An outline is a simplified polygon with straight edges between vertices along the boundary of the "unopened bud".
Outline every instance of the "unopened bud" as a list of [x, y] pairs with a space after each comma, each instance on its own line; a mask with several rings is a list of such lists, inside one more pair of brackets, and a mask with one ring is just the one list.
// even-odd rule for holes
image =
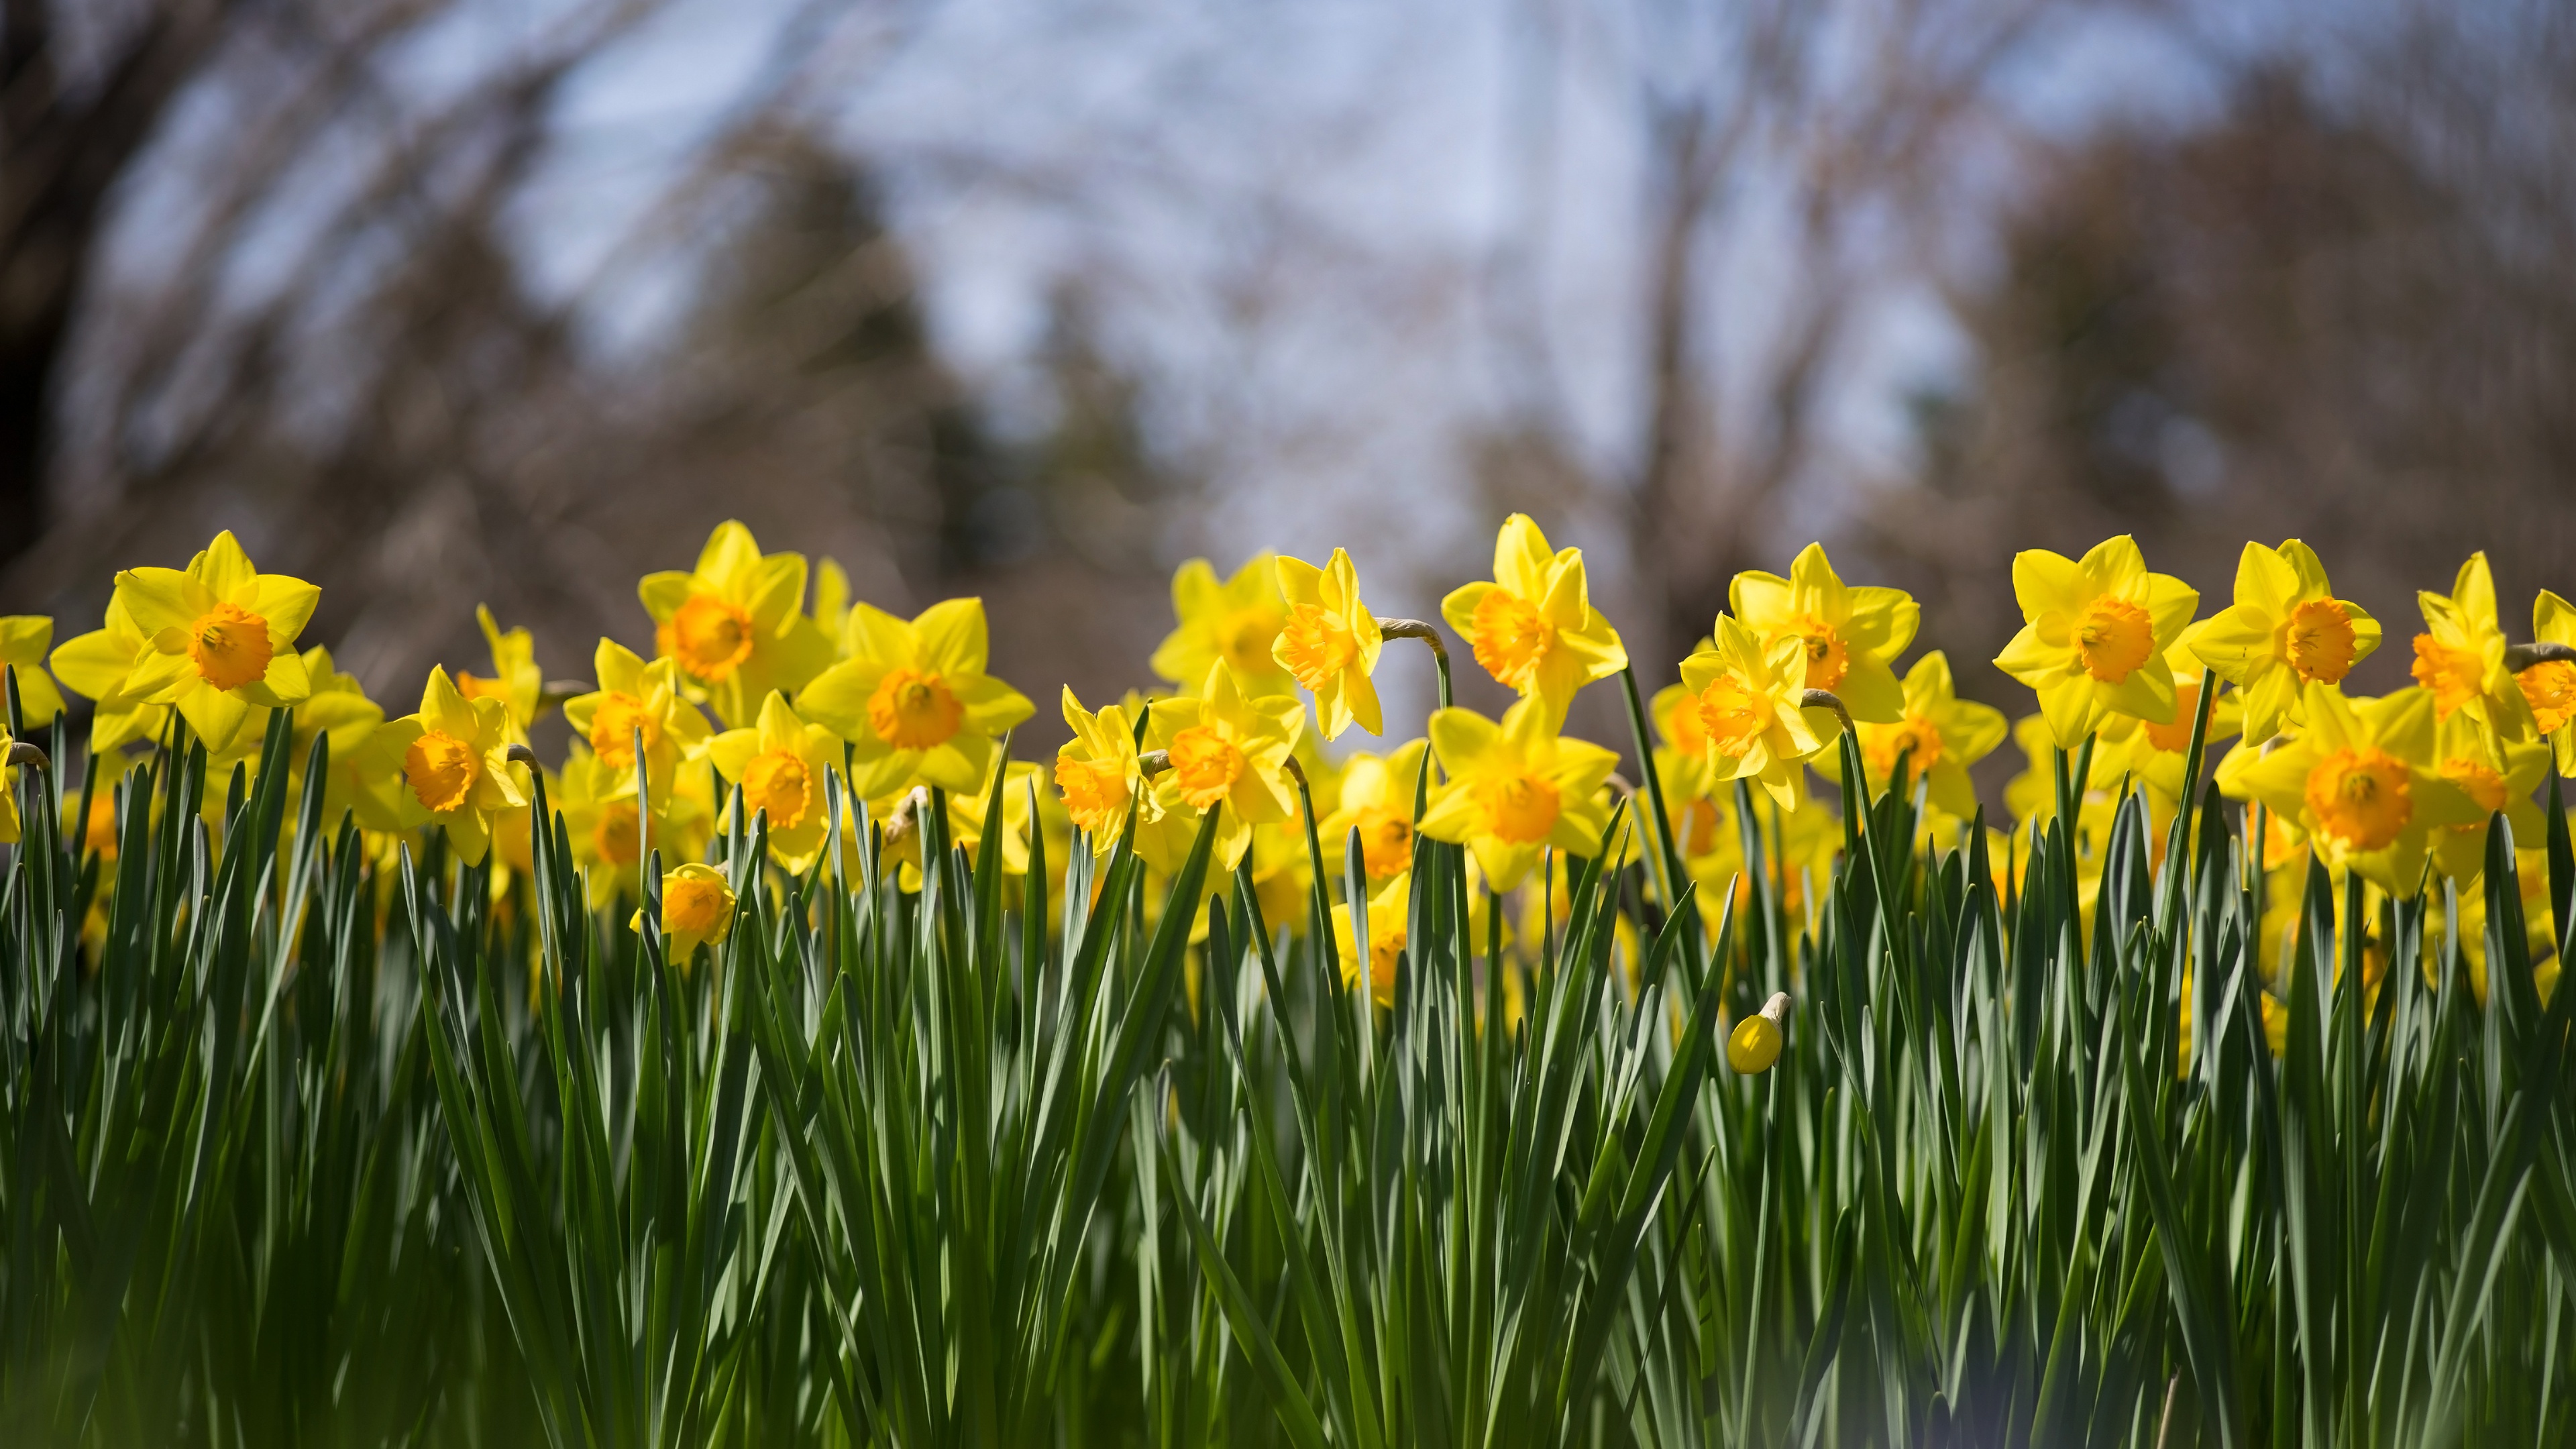
[[1767, 1070], [1776, 1062], [1783, 1045], [1785, 1019], [1792, 1001], [1787, 992], [1773, 994], [1759, 1013], [1740, 1022], [1729, 1036], [1726, 1053], [1730, 1067], [1740, 1075], [1755, 1075]]
[[31, 742], [19, 740], [11, 742], [6, 753], [6, 763], [12, 767], [26, 766], [50, 773], [50, 760], [46, 753]]

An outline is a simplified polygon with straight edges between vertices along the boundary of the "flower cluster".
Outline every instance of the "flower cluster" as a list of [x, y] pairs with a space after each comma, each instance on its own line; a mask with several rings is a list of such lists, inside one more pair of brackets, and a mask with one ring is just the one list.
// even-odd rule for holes
[[[59, 686], [92, 702], [89, 752], [111, 769], [158, 742], [194, 739], [221, 770], [256, 771], [273, 714], [287, 712], [297, 767], [327, 740], [326, 806], [388, 850], [435, 830], [461, 862], [529, 869], [529, 813], [542, 785], [596, 904], [641, 898], [648, 854], [679, 863], [658, 884], [666, 939], [685, 949], [724, 941], [733, 891], [705, 862], [720, 831], [760, 819], [774, 867], [802, 874], [871, 821], [917, 884], [922, 812], [944, 809], [947, 839], [971, 847], [998, 817], [1007, 869], [1025, 871], [1038, 835], [1106, 857], [1123, 842], [1154, 872], [1175, 873], [1210, 816], [1215, 870], [1246, 873], [1263, 909], [1292, 924], [1317, 886], [1308, 833], [1366, 878], [1370, 942], [1342, 941], [1345, 974], [1391, 992], [1420, 842], [1460, 846], [1483, 930], [1504, 931], [1487, 898], [1526, 889], [1547, 897], [1565, 862], [1611, 849], [1679, 867], [1711, 916], [1744, 895], [1747, 850], [1784, 865], [1774, 899], [1794, 912], [1842, 845], [1839, 822], [1810, 803], [1810, 771], [1840, 789], [1909, 794], [1928, 841], [1956, 843], [1981, 814], [1971, 768], [2011, 736], [2032, 760], [2002, 802], [2024, 828], [2054, 817], [2071, 768], [2084, 861], [2131, 790], [2165, 819], [2190, 795], [2189, 751], [2235, 743], [2214, 771], [2276, 872], [2320, 867], [2398, 896], [2482, 871], [2486, 821], [2502, 812], [2525, 847], [2540, 842], [2534, 791], [2551, 768], [2576, 769], [2576, 608], [2544, 592], [2522, 643], [2503, 625], [2484, 556], [2463, 565], [2448, 594], [2423, 593], [2410, 687], [2376, 699], [2346, 694], [2347, 676], [2382, 645], [2381, 622], [2335, 593], [2321, 559], [2299, 540], [2245, 547], [2228, 606], [2199, 618], [2200, 594], [2115, 537], [2076, 559], [2037, 549], [2016, 557], [2011, 578], [2025, 622], [1993, 662], [2037, 698], [2023, 721], [1961, 696], [1947, 656], [1913, 648], [1921, 610], [1902, 590], [1846, 583], [1820, 545], [1731, 582], [1726, 608], [1641, 712], [1654, 729], [1632, 786], [1612, 750], [1565, 733], [1580, 691], [1633, 670], [1626, 644], [1591, 598], [1584, 556], [1516, 514], [1497, 533], [1491, 577], [1448, 592], [1437, 612], [1465, 655], [1515, 700], [1499, 717], [1443, 706], [1412, 740], [1332, 757], [1323, 744], [1388, 727], [1375, 676], [1390, 645], [1422, 638], [1449, 669], [1438, 626], [1376, 614], [1346, 550], [1320, 564], [1262, 554], [1227, 578], [1193, 560], [1172, 581], [1175, 627], [1150, 658], [1158, 686], [1092, 707], [1061, 689], [1067, 740], [1047, 770], [999, 759], [1032, 702], [992, 675], [982, 602], [947, 599], [908, 619], [856, 601], [836, 564], [766, 552], [739, 522], [717, 527], [691, 570], [649, 574], [638, 587], [651, 655], [601, 638], [586, 683], [548, 684], [529, 634], [478, 613], [489, 656], [477, 669], [432, 668], [413, 712], [390, 718], [322, 648], [298, 645], [320, 599], [311, 583], [258, 571], [229, 532], [180, 568], [120, 572], [100, 629], [55, 644], [49, 619], [0, 618], [0, 661], [16, 671], [21, 723], [41, 727], [64, 708]], [[527, 751], [531, 728], [558, 706], [571, 743], [551, 770]], [[114, 813], [90, 832], [113, 847]]]

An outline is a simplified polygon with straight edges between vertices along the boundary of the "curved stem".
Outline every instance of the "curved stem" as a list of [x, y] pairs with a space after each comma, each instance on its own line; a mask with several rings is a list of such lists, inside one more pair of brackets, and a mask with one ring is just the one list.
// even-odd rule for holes
[[2576, 647], [2548, 641], [2509, 645], [2504, 653], [2509, 670], [2518, 674], [2545, 662], [2576, 663]]
[[1453, 701], [1450, 661], [1445, 645], [1435, 626], [1424, 621], [1405, 618], [1383, 617], [1375, 620], [1383, 637], [1415, 639], [1425, 642], [1433, 652], [1438, 670], [1438, 695], [1440, 708], [1450, 708]]
[[1853, 719], [1844, 703], [1837, 695], [1825, 690], [1809, 689], [1802, 695], [1801, 704], [1804, 708], [1828, 708], [1838, 717], [1845, 733], [1857, 738]]

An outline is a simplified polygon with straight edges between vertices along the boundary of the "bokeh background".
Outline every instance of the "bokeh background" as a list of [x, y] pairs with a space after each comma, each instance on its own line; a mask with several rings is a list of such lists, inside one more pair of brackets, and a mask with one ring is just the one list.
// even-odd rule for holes
[[[324, 586], [315, 638], [399, 710], [433, 662], [481, 667], [475, 604], [534, 628], [549, 677], [583, 678], [598, 635], [649, 646], [637, 575], [690, 564], [712, 525], [739, 516], [768, 547], [839, 559], [861, 597], [901, 613], [964, 592], [988, 601], [998, 672], [1041, 703], [1024, 743], [1051, 746], [1059, 680], [1094, 699], [1145, 682], [1174, 564], [1350, 546], [1380, 612], [1429, 614], [1447, 587], [1486, 574], [1494, 524], [1515, 508], [1588, 551], [1595, 588], [1654, 688], [1710, 622], [1731, 575], [1825, 539], [1848, 578], [1912, 588], [1969, 694], [2022, 711], [2027, 697], [1985, 664], [2015, 626], [2009, 555], [2135, 532], [2150, 562], [2224, 599], [2241, 542], [2304, 536], [2391, 634], [2356, 686], [2403, 683], [2414, 597], [2487, 548], [2510, 616], [2576, 566], [2576, 7], [2559, 0], [2140, 3], [2046, 0], [0, 0], [0, 607], [91, 628], [119, 565], [180, 562], [223, 526], [263, 565]], [[1389, 655], [1397, 710], [1428, 704], [1427, 666], [1411, 649]], [[1586, 697], [1575, 726], [1622, 740], [1611, 700]]]

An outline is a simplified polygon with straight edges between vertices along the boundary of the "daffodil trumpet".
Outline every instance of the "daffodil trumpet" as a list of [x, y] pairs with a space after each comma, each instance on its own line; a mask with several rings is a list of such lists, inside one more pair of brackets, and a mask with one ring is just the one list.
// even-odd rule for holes
[[1438, 677], [1439, 708], [1449, 708], [1453, 703], [1450, 660], [1445, 644], [1434, 625], [1424, 621], [1406, 618], [1380, 617], [1376, 621], [1381, 637], [1387, 639], [1415, 639], [1426, 643], [1434, 655]]

